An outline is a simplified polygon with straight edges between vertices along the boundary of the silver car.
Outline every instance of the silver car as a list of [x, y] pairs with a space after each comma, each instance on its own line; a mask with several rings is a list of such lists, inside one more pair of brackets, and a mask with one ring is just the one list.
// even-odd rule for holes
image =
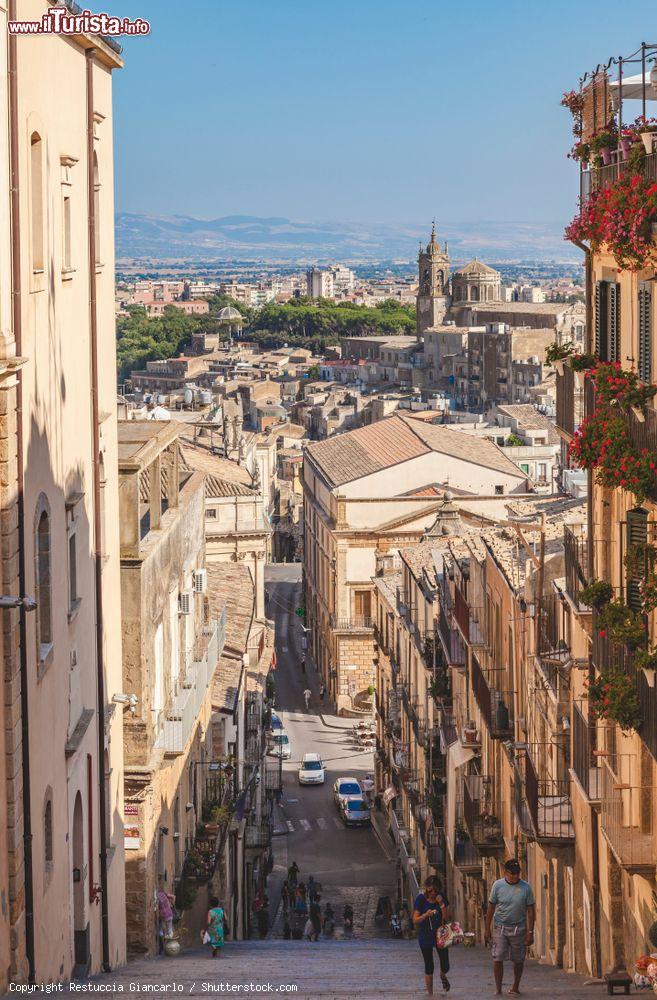
[[343, 799], [340, 806], [340, 814], [346, 826], [369, 826], [371, 823], [371, 815], [369, 807], [362, 794], [360, 795], [350, 795]]

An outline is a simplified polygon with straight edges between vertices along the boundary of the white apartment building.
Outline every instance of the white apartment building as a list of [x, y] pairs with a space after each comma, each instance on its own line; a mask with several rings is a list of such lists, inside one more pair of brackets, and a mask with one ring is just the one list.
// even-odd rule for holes
[[334, 294], [334, 277], [331, 271], [313, 267], [306, 273], [306, 295], [310, 298], [333, 298]]

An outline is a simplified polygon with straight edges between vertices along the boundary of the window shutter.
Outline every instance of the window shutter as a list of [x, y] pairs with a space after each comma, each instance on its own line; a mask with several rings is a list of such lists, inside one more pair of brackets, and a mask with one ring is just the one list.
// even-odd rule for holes
[[617, 283], [608, 283], [607, 287], [608, 291], [608, 355], [607, 360], [612, 361], [619, 361], [620, 357], [620, 285]]
[[[648, 535], [648, 512], [643, 508], [635, 508], [627, 512], [626, 531], [626, 546], [627, 552], [633, 545], [643, 545], [647, 543]], [[626, 575], [626, 601], [629, 608], [636, 612], [641, 611], [641, 597], [639, 587], [641, 575], [634, 576]]]
[[650, 286], [646, 283], [640, 283], [638, 294], [638, 373], [641, 380], [646, 383], [650, 383], [652, 375], [652, 361], [651, 357], [652, 351], [651, 337], [652, 319], [652, 307]]
[[602, 281], [597, 281], [595, 287], [595, 319], [594, 342], [594, 348], [596, 357], [601, 360], [606, 360], [603, 354], [603, 348], [605, 347], [606, 333], [606, 322], [604, 322], [603, 311], [604, 289]]

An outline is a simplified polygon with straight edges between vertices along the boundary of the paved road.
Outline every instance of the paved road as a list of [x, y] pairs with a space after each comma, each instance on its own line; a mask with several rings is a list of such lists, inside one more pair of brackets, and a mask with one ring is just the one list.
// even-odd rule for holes
[[[267, 568], [266, 587], [269, 594], [268, 616], [275, 620], [277, 637], [276, 708], [290, 737], [293, 757], [284, 763], [284, 812], [288, 834], [275, 839], [275, 860], [278, 873], [296, 859], [303, 881], [311, 874], [324, 885], [323, 903], [329, 899], [337, 913], [348, 897], [354, 906], [356, 933], [375, 933], [373, 918], [379, 895], [392, 894], [396, 879], [395, 865], [386, 856], [372, 829], [344, 828], [333, 802], [332, 787], [337, 777], [351, 775], [362, 777], [373, 768], [372, 754], [359, 752], [351, 737], [352, 722], [331, 714], [329, 706], [319, 700], [319, 680], [309, 660], [305, 677], [300, 666], [302, 627], [293, 612], [300, 600], [301, 566], [279, 564]], [[305, 752], [318, 751], [326, 764], [326, 780], [323, 786], [299, 786], [297, 778], [298, 765]], [[303, 691], [308, 686], [313, 692], [309, 712], [304, 708]], [[281, 933], [280, 918], [273, 933]]]
[[[386, 998], [394, 1000], [425, 996], [421, 956], [416, 942], [387, 940], [302, 942], [268, 940], [228, 943], [218, 959], [212, 960], [207, 949], [188, 951], [176, 958], [160, 958], [136, 961], [117, 974], [96, 977], [94, 983], [121, 984], [126, 994], [138, 986], [144, 991], [168, 985], [172, 995], [262, 996], [267, 993], [287, 994], [305, 1000], [342, 1000], [346, 998]], [[602, 985], [585, 986], [582, 978], [532, 961], [527, 963], [521, 989], [526, 1000], [591, 1000], [603, 996]], [[494, 994], [490, 954], [485, 949], [456, 949], [451, 951], [450, 1000], [479, 1000]], [[435, 995], [444, 995], [436, 976]], [[511, 981], [507, 970], [505, 993]]]

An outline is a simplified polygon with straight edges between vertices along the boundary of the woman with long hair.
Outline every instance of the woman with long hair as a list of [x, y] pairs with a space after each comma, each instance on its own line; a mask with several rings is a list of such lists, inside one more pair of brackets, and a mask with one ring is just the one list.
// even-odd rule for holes
[[425, 880], [424, 891], [418, 895], [414, 903], [413, 922], [418, 931], [418, 943], [423, 956], [425, 968], [425, 984], [428, 995], [433, 995], [434, 949], [438, 952], [442, 984], [445, 991], [449, 991], [450, 985], [447, 975], [449, 968], [449, 952], [447, 948], [438, 948], [436, 944], [436, 931], [450, 920], [449, 903], [443, 892], [440, 880], [435, 876], [430, 876]]

